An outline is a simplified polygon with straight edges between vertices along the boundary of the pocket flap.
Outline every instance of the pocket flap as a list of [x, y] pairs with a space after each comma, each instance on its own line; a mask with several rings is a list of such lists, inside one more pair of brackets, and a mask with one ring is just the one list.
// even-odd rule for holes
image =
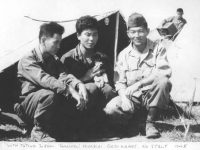
[[128, 60], [129, 67], [129, 71], [135, 70], [139, 69], [138, 68], [139, 59], [137, 59], [133, 57], [131, 57], [133, 58]]
[[153, 60], [144, 60], [144, 61], [147, 65], [152, 67], [155, 66], [155, 62], [154, 64]]

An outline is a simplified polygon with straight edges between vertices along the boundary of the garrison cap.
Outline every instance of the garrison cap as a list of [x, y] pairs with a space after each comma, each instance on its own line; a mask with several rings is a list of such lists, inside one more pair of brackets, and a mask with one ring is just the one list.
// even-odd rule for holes
[[143, 15], [136, 12], [134, 13], [133, 13], [129, 16], [128, 21], [128, 25], [127, 25], [129, 28], [142, 26], [142, 25], [146, 23], [146, 20], [143, 16]]
[[184, 13], [182, 8], [178, 8], [177, 11], [178, 12]]

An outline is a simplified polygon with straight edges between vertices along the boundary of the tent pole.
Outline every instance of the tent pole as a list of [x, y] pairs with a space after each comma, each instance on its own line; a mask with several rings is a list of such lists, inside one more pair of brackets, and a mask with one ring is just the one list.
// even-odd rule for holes
[[118, 41], [118, 37], [119, 23], [119, 12], [118, 10], [116, 17], [116, 21], [115, 32], [115, 36], [114, 49], [114, 68], [116, 64], [117, 53]]

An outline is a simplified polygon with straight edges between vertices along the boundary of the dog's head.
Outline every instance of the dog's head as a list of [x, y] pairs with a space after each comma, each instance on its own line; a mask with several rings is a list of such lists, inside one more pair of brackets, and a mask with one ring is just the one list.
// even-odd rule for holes
[[101, 67], [99, 68], [103, 68], [108, 65], [109, 65], [109, 58], [107, 57], [108, 56], [100, 52], [96, 52], [93, 58], [94, 65], [100, 65]]

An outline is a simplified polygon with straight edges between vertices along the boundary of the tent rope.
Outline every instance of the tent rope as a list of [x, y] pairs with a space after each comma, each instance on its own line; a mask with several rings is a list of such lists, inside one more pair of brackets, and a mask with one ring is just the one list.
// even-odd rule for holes
[[0, 59], [14, 52], [27, 45], [37, 39], [37, 38], [34, 39], [25, 44], [14, 50], [13, 50], [6, 54], [0, 57]]
[[[30, 41], [24, 45], [14, 50], [13, 50], [10, 52], [0, 57], [1, 58], [2, 58], [16, 51], [25, 46], [33, 41], [37, 39], [36, 37], [35, 39], [34, 39]], [[47, 21], [35, 19], [28, 16], [23, 16], [25, 17], [35, 21], [44, 22], [50, 22], [52, 21]], [[53, 22], [60, 23], [69, 22], [79, 20], [77, 19], [72, 19], [74, 20], [59, 21], [55, 21]], [[103, 13], [106, 15], [103, 17], [107, 16], [107, 14], [114, 12], [118, 12], [116, 11], [109, 11], [111, 12]], [[101, 14], [92, 16], [93, 17], [95, 17], [103, 15], [103, 14]]]
[[[28, 16], [23, 16], [25, 17], [35, 21], [42, 22], [51, 22], [51, 21], [43, 20], [35, 19]], [[63, 23], [75, 21], [79, 20], [77, 19], [73, 19], [71, 20], [57, 21], [53, 21], [54, 22], [59, 23]], [[105, 15], [113, 12], [117, 12], [115, 11], [109, 11], [111, 12], [104, 13]], [[91, 17], [94, 17], [100, 16], [103, 14], [98, 14], [100, 15], [95, 15]]]

